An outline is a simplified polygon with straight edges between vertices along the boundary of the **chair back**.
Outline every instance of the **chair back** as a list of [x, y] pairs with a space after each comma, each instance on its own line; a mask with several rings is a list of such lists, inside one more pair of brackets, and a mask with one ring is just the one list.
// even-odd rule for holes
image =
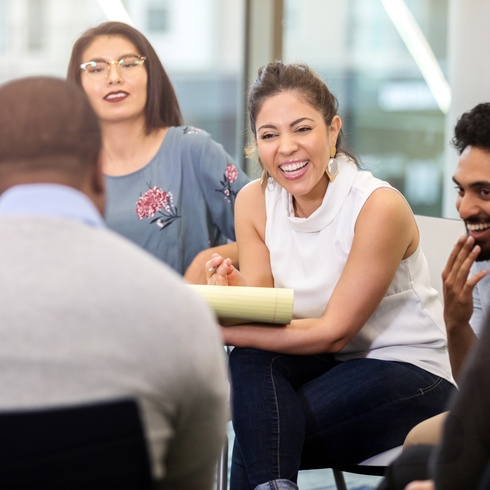
[[432, 287], [437, 290], [442, 302], [443, 300], [443, 285], [441, 276], [454, 245], [461, 236], [466, 234], [465, 226], [463, 221], [458, 219], [439, 218], [416, 215], [415, 217], [419, 230], [422, 249], [428, 262]]
[[0, 489], [5, 490], [43, 489], [56, 490], [99, 490], [113, 488], [120, 490], [144, 490], [153, 488], [148, 453], [137, 406], [134, 400], [121, 400], [109, 403], [32, 411], [0, 412]]

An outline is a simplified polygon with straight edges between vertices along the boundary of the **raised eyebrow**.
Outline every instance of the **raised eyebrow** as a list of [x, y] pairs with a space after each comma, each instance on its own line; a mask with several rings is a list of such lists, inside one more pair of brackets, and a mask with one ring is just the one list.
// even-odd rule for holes
[[[293, 127], [301, 122], [305, 120], [308, 120], [313, 122], [313, 119], [307, 117], [303, 117], [293, 121], [290, 125], [290, 127]], [[273, 125], [272, 125], [266, 124], [268, 125], [263, 125], [256, 130], [259, 131], [262, 129], [278, 129]]]
[[292, 127], [299, 123], [305, 121], [303, 120], [308, 120], [313, 122], [313, 119], [306, 117], [302, 117], [292, 122], [290, 125]]
[[257, 130], [257, 132], [261, 130], [262, 129], [278, 129], [273, 125], [268, 124], [260, 126]]

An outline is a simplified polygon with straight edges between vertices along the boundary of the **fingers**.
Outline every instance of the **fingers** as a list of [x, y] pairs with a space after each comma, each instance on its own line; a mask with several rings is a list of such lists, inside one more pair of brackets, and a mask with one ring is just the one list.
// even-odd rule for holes
[[461, 237], [454, 247], [442, 275], [444, 286], [448, 284], [452, 287], [459, 289], [462, 289], [467, 279], [470, 269], [477, 257], [480, 251], [480, 246], [474, 246], [474, 239], [471, 237]]
[[208, 285], [210, 279], [217, 270], [224, 260], [219, 254], [212, 254], [212, 259], [205, 263], [205, 267], [206, 277], [208, 281]]
[[465, 287], [467, 287], [471, 288], [471, 292], [473, 289], [480, 280], [488, 274], [488, 269], [483, 269], [485, 270], [480, 271], [473, 276], [466, 282]]
[[456, 244], [455, 244], [451, 253], [449, 257], [446, 265], [443, 272], [443, 278], [449, 275], [459, 254], [459, 253], [466, 242], [467, 241], [467, 237], [465, 236], [461, 236], [458, 240]]
[[227, 276], [232, 266], [232, 262], [230, 258], [225, 259], [221, 256], [217, 254], [213, 254], [212, 259], [205, 264], [207, 281], [208, 285], [217, 285], [228, 286], [228, 278]]
[[468, 240], [459, 254], [457, 259], [455, 263], [454, 271], [456, 272], [456, 283], [462, 287], [467, 282], [471, 267], [477, 258], [479, 254], [481, 249], [478, 245], [473, 247], [474, 240], [471, 238], [472, 242], [468, 244], [470, 240], [469, 238]]

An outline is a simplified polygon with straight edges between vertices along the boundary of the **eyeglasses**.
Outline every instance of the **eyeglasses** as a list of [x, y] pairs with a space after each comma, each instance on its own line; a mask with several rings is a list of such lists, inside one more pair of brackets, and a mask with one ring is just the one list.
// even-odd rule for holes
[[107, 61], [90, 61], [80, 65], [80, 69], [85, 71], [89, 79], [94, 80], [101, 80], [107, 78], [110, 72], [110, 65], [115, 64], [120, 74], [124, 77], [130, 77], [134, 76], [141, 71], [144, 61], [146, 60], [146, 56], [128, 56], [119, 60]]

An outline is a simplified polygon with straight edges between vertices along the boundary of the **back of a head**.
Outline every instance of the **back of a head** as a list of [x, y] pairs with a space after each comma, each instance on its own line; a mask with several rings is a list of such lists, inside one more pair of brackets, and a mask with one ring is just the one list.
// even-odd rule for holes
[[455, 127], [455, 135], [452, 140], [452, 144], [457, 150], [460, 155], [467, 146], [477, 147], [490, 152], [490, 102], [479, 104], [469, 111], [464, 113], [458, 121]]
[[40, 176], [44, 173], [65, 175], [67, 179], [78, 179], [96, 162], [102, 146], [100, 129], [97, 116], [92, 109], [82, 89], [72, 82], [50, 77], [31, 77], [15, 80], [0, 87], [0, 171], [0, 181], [13, 176], [25, 175], [27, 180], [34, 173]]

